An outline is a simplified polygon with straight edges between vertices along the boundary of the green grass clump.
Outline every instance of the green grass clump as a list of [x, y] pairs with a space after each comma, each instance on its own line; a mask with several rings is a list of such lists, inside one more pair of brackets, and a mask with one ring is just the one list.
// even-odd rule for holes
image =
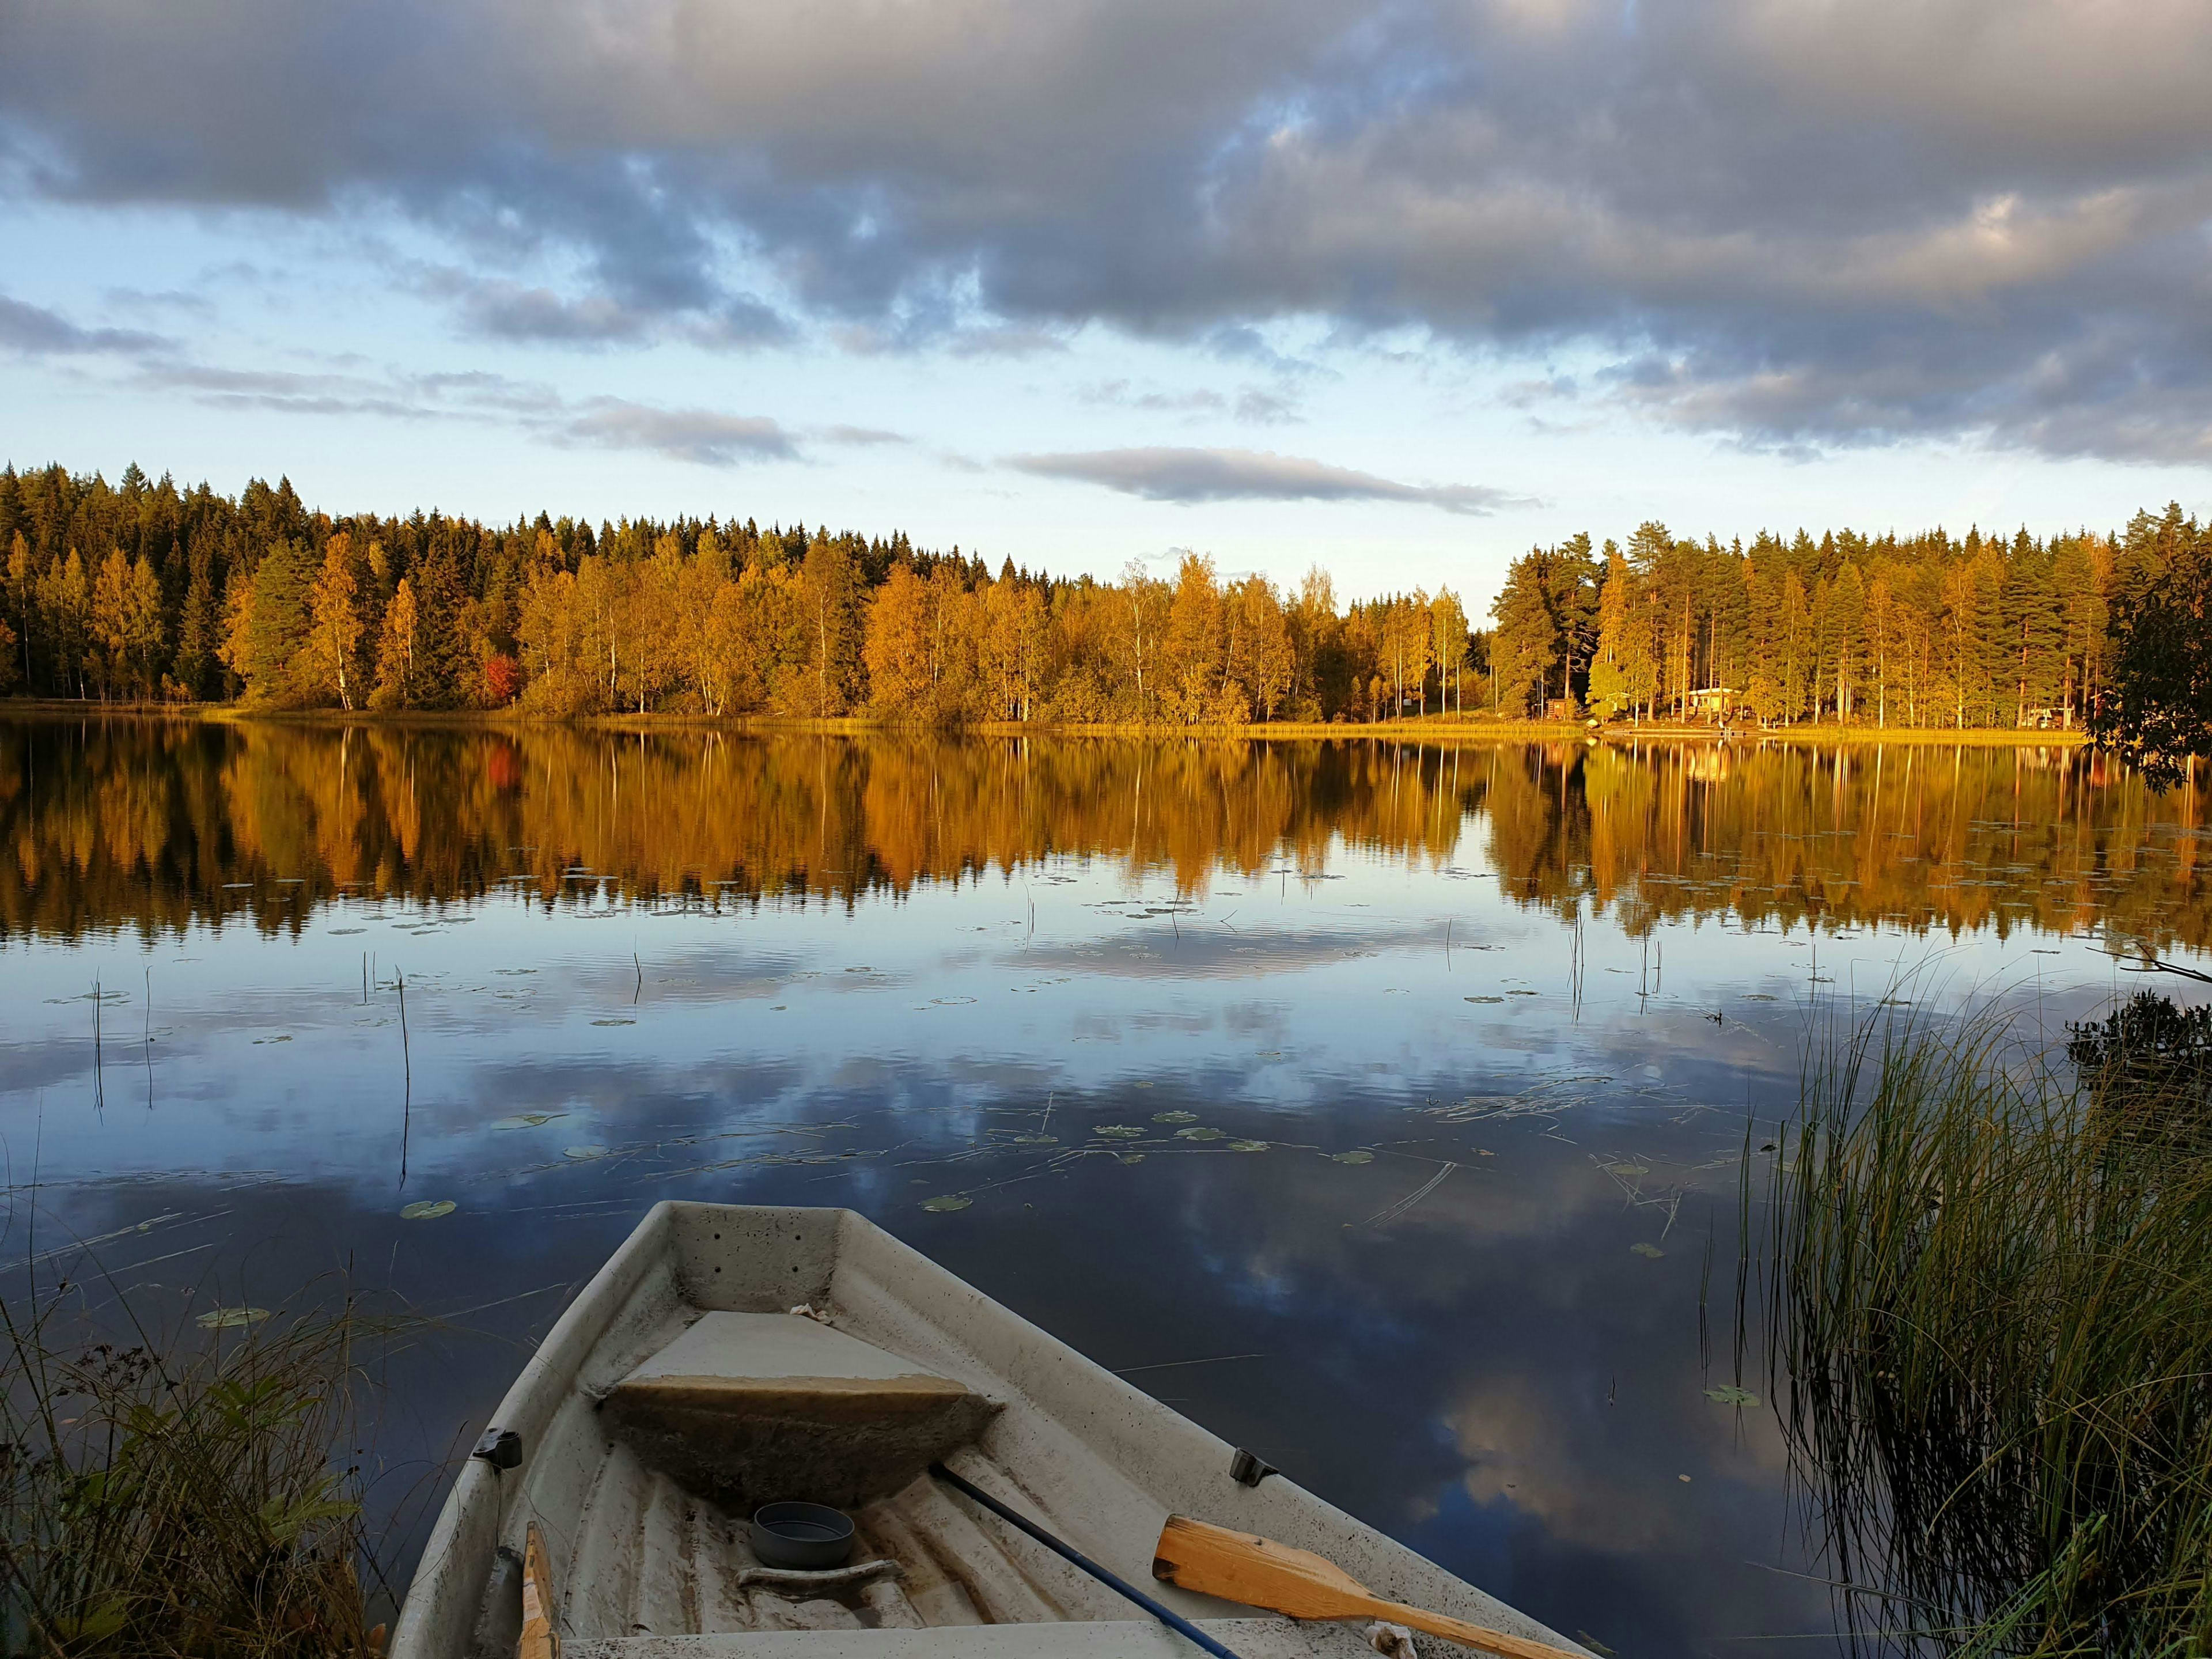
[[2182, 1655], [2212, 1651], [2212, 1066], [2188, 1043], [2206, 1024], [2147, 1011], [2139, 1001], [2101, 1025], [2076, 1032], [2072, 1064], [2020, 1053], [1994, 1018], [1950, 1027], [1870, 1018], [1808, 1072], [1804, 1117], [1774, 1176], [1774, 1389], [1800, 1469], [1808, 1475], [1855, 1636], [1876, 1649], [1993, 1655]]
[[348, 1443], [355, 1322], [350, 1315], [271, 1317], [255, 1309], [220, 1310], [169, 1337], [129, 1346], [64, 1343], [57, 1301], [28, 1310], [0, 1305], [0, 1652], [56, 1656], [191, 1656], [193, 1659], [297, 1659], [371, 1654], [382, 1635], [368, 1628], [356, 1565], [364, 1559], [358, 1474], [332, 1464], [331, 1449]]

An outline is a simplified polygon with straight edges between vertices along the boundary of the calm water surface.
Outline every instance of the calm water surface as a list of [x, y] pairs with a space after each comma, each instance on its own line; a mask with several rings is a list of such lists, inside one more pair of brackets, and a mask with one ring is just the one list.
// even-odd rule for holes
[[149, 1318], [328, 1294], [343, 1281], [441, 1322], [380, 1370], [377, 1492], [404, 1574], [448, 1457], [468, 1444], [536, 1338], [649, 1205], [660, 1198], [852, 1206], [1131, 1380], [1345, 1508], [1561, 1629], [1634, 1656], [1800, 1654], [1835, 1620], [1771, 1416], [1708, 1396], [1725, 1384], [1769, 1393], [1762, 1358], [1735, 1342], [1739, 1180], [1792, 1103], [1808, 1032], [1887, 997], [1935, 1013], [1996, 994], [2053, 1030], [2133, 988], [2113, 958], [2143, 947], [2192, 962], [2212, 939], [2200, 804], [2069, 750], [1517, 747], [851, 739], [15, 720], [0, 724], [0, 1117], [12, 1204], [0, 1294], [22, 1296], [27, 1254], [95, 1239], [83, 1306], [112, 1318], [119, 1290]]

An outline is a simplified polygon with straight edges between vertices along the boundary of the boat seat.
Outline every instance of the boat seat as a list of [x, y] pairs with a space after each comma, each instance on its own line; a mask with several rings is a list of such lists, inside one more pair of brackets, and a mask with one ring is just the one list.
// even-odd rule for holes
[[693, 1492], [736, 1508], [795, 1498], [848, 1509], [900, 1490], [928, 1466], [977, 1437], [999, 1404], [939, 1372], [801, 1315], [709, 1312], [630, 1372], [605, 1395], [600, 1408], [607, 1430], [645, 1462]]

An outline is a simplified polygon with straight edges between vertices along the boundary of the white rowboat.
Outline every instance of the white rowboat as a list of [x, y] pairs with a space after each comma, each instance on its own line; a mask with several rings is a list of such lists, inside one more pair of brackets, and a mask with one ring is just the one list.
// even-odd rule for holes
[[[432, 1534], [392, 1639], [391, 1659], [513, 1659], [522, 1613], [521, 1560], [531, 1527], [540, 1534], [562, 1659], [1188, 1659], [1188, 1641], [927, 1471], [937, 1461], [1180, 1613], [1244, 1659], [1350, 1659], [1372, 1651], [1351, 1626], [1295, 1622], [1154, 1581], [1153, 1547], [1172, 1512], [1324, 1555], [1384, 1597], [1560, 1647], [1572, 1644], [1270, 1471], [1021, 1319], [851, 1211], [661, 1203], [655, 1206], [564, 1314], [500, 1406], [479, 1454], [464, 1467]], [[817, 1573], [763, 1567], [749, 1543], [747, 1519], [759, 1504], [795, 1498], [849, 1510], [859, 1534], [849, 1564]]]

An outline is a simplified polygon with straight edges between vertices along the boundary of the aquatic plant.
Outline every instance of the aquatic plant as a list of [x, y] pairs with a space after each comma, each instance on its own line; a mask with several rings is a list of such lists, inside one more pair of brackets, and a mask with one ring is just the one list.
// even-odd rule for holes
[[2140, 1006], [2075, 1035], [2075, 1064], [2020, 1048], [2008, 1024], [1991, 1013], [1949, 1025], [1885, 1009], [1863, 1020], [1807, 1066], [1802, 1117], [1773, 1162], [1771, 1387], [1844, 1593], [1844, 1622], [1862, 1644], [1886, 1650], [2049, 1656], [2201, 1654], [2212, 1642], [2212, 1159], [2206, 1139], [2176, 1127], [2208, 1122], [2207, 1069], [2147, 1054], [2148, 1036], [2191, 1027]]
[[331, 1449], [351, 1443], [355, 1341], [361, 1328], [352, 1310], [288, 1317], [251, 1308], [216, 1309], [173, 1333], [139, 1333], [136, 1343], [76, 1342], [62, 1300], [46, 1297], [30, 1306], [0, 1304], [0, 1650], [10, 1655], [278, 1659], [370, 1655], [381, 1644], [381, 1628], [369, 1629], [358, 1568], [365, 1560], [358, 1469], [333, 1464]]

